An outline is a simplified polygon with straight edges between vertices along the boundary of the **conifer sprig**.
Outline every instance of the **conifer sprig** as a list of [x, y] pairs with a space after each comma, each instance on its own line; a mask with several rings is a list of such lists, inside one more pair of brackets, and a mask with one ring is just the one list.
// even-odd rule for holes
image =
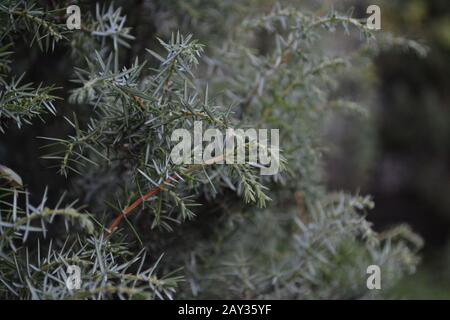
[[[120, 7], [97, 5], [93, 13], [85, 6], [81, 31], [68, 33], [61, 23], [62, 8], [46, 9], [33, 0], [6, 0], [0, 6], [0, 130], [4, 132], [12, 121], [21, 128], [47, 113], [55, 114], [55, 88], [22, 84], [22, 77], [12, 74], [14, 43], [24, 36], [45, 51], [66, 41], [73, 67], [74, 90], [70, 92], [71, 111], [65, 120], [70, 133], [61, 137], [45, 137], [49, 142], [46, 160], [57, 161], [60, 173], [68, 179], [68, 193], [52, 206], [45, 193], [39, 202], [26, 188], [28, 178], [5, 166], [0, 168], [0, 298], [29, 299], [126, 299], [221, 298], [273, 299], [362, 298], [379, 297], [380, 292], [368, 292], [364, 276], [367, 265], [378, 264], [385, 270], [385, 284], [393, 284], [404, 275], [413, 272], [418, 262], [417, 252], [423, 243], [405, 226], [377, 234], [365, 217], [374, 202], [368, 197], [330, 193], [323, 187], [321, 159], [324, 151], [320, 128], [331, 109], [360, 110], [360, 114], [368, 114], [364, 107], [344, 96], [337, 99], [332, 95], [340, 70], [351, 67], [370, 48], [373, 54], [389, 45], [405, 46], [423, 53], [419, 44], [396, 38], [380, 42], [372, 31], [349, 14], [332, 13], [322, 16], [311, 14], [294, 4], [285, 8], [276, 4], [271, 11], [260, 14], [245, 2], [240, 7], [239, 16], [211, 21], [210, 16], [228, 15], [235, 4], [216, 1], [180, 5], [190, 16], [177, 17], [179, 1], [164, 5], [182, 30], [186, 19], [191, 30], [158, 36], [156, 46], [149, 45], [146, 56], [132, 57], [135, 35]], [[253, 164], [218, 165], [224, 154], [200, 164], [173, 164], [170, 155], [173, 145], [171, 134], [176, 129], [192, 130], [195, 121], [202, 121], [205, 127], [223, 130], [234, 127], [275, 128], [280, 130], [282, 173], [263, 178]], [[360, 46], [345, 57], [329, 55], [322, 47], [323, 35], [342, 31]], [[80, 289], [70, 289], [67, 283], [70, 265], [80, 267]], [[208, 45], [207, 57], [203, 45], [191, 35], [205, 34], [211, 24], [218, 35], [201, 40]], [[137, 39], [148, 45], [149, 39]]]

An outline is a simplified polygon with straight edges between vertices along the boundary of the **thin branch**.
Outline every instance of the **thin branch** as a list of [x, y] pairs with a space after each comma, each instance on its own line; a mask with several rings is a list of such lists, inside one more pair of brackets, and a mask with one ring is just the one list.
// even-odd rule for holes
[[[135, 200], [132, 204], [124, 209], [113, 221], [106, 230], [105, 236], [111, 235], [118, 227], [123, 219], [132, 213], [134, 209], [138, 207], [142, 202], [146, 201], [158, 193], [163, 189], [165, 185], [171, 182], [179, 182], [177, 175], [173, 175], [168, 178], [162, 183], [158, 186], [152, 189], [144, 195]], [[223, 154], [205, 161], [202, 165], [195, 165], [188, 169], [188, 172], [192, 172], [200, 169], [204, 165], [211, 165], [220, 162], [225, 158]]]

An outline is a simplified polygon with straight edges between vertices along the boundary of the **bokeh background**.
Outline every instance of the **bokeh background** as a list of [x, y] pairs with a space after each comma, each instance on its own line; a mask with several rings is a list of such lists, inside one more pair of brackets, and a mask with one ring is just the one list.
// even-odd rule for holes
[[[359, 121], [357, 117], [341, 117], [329, 127], [327, 136], [332, 142], [333, 148], [327, 159], [327, 177], [330, 188], [340, 188], [374, 195], [376, 207], [368, 217], [378, 230], [401, 223], [407, 223], [425, 239], [425, 246], [422, 253], [423, 260], [417, 273], [401, 282], [392, 294], [410, 298], [450, 298], [450, 104], [450, 2], [443, 0], [412, 0], [408, 1], [357, 1], [356, 6], [366, 7], [368, 3], [380, 5], [382, 12], [382, 30], [417, 40], [431, 48], [426, 58], [420, 58], [413, 54], [391, 50], [382, 53], [376, 58], [372, 74], [375, 84], [369, 101], [372, 117], [370, 121]], [[346, 85], [348, 91], [357, 85], [350, 80]]]
[[[406, 278], [390, 293], [392, 297], [419, 298], [450, 298], [450, 28], [450, 0], [368, 1], [340, 1], [310, 0], [294, 2], [320, 14], [334, 8], [343, 12], [353, 8], [356, 15], [363, 16], [368, 5], [377, 3], [382, 9], [382, 31], [404, 36], [427, 45], [431, 50], [425, 58], [395, 49], [384, 51], [377, 56], [370, 70], [353, 69], [354, 74], [344, 74], [336, 94], [343, 92], [364, 102], [371, 112], [368, 117], [337, 113], [330, 118], [324, 128], [324, 138], [329, 148], [325, 161], [326, 169], [326, 182], [329, 188], [373, 195], [376, 206], [368, 217], [378, 231], [405, 222], [424, 238], [425, 246], [422, 252], [422, 262], [416, 274]], [[151, 1], [114, 1], [123, 7], [137, 38], [146, 40], [135, 43], [130, 50], [129, 58], [140, 54], [155, 41], [155, 35], [164, 36], [175, 28], [190, 29], [195, 23], [197, 32], [195, 36], [205, 43], [226, 36], [220, 26], [224, 19], [239, 19], [239, 0], [227, 5], [219, 1], [183, 0]], [[55, 118], [46, 119], [46, 124], [38, 122], [22, 131], [11, 127], [0, 139], [0, 162], [26, 176], [28, 186], [36, 195], [41, 195], [45, 186], [55, 191], [66, 184], [65, 178], [55, 175], [48, 162], [39, 158], [43, 153], [40, 147], [46, 143], [35, 136], [64, 136], [70, 132], [62, 118], [72, 110], [66, 105]], [[38, 50], [30, 49], [25, 42], [17, 51], [15, 73], [27, 72], [27, 80], [35, 82], [44, 79], [44, 83], [53, 83], [67, 89], [59, 92], [66, 100], [68, 91], [74, 84], [62, 79], [70, 79], [72, 72], [69, 61], [62, 58], [68, 53], [63, 49], [44, 54]], [[269, 11], [274, 2], [269, 0], [253, 1], [249, 0], [243, 2]], [[332, 44], [336, 50], [353, 44], [337, 37]], [[195, 11], [198, 6], [208, 6], [210, 10]], [[60, 197], [58, 193], [53, 193], [54, 200]], [[361, 76], [367, 81], [361, 82]]]

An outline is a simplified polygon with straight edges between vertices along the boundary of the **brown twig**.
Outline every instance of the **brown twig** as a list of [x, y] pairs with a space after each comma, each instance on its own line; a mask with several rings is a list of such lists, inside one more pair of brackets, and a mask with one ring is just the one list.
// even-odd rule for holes
[[[132, 204], [125, 208], [113, 221], [106, 230], [105, 237], [112, 234], [118, 227], [123, 219], [132, 213], [132, 211], [142, 203], [142, 202], [146, 201], [161, 191], [164, 187], [166, 185], [170, 182], [179, 182], [176, 175], [173, 175], [168, 178], [162, 183], [158, 186], [152, 189], [144, 195], [135, 200]], [[219, 156], [215, 157], [208, 160], [204, 161], [203, 165], [208, 165], [211, 165], [219, 162], [224, 159], [224, 154]], [[188, 169], [188, 173], [197, 170], [201, 165], [196, 165]]]
[[142, 99], [137, 96], [133, 95], [132, 97], [135, 102], [142, 108], [146, 108], [144, 106], [144, 101], [143, 103]]
[[300, 192], [298, 191], [296, 192], [295, 193], [295, 199], [297, 206], [299, 209], [299, 217], [302, 222], [306, 225], [308, 224], [308, 219], [306, 215], [305, 209], [304, 207], [303, 198]]
[[170, 181], [177, 182], [176, 177], [172, 176], [167, 179], [162, 183], [158, 186], [150, 190], [149, 192], [135, 200], [132, 204], [124, 209], [121, 214], [118, 215], [109, 226], [106, 230], [106, 235], [109, 235], [113, 233], [118, 227], [123, 219], [128, 216], [131, 212], [143, 202], [147, 200], [158, 193], [160, 191], [161, 191], [165, 184], [169, 183]]

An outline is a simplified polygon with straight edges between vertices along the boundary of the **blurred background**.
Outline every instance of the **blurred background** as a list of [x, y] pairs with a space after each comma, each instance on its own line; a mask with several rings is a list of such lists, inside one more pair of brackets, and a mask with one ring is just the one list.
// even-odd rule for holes
[[[382, 53], [376, 57], [371, 76], [374, 83], [368, 102], [371, 112], [371, 119], [367, 121], [354, 116], [344, 117], [336, 115], [326, 134], [333, 147], [327, 158], [327, 180], [330, 188], [354, 191], [373, 195], [376, 205], [372, 213], [368, 217], [379, 231], [388, 226], [407, 223], [425, 239], [425, 246], [422, 254], [423, 260], [418, 273], [406, 279], [394, 290], [393, 294], [409, 298], [450, 298], [450, 89], [450, 2], [443, 0], [411, 0], [407, 1], [358, 1], [354, 6], [366, 8], [368, 4], [377, 4], [381, 7], [382, 21], [382, 31], [398, 34], [410, 39], [417, 40], [429, 47], [430, 51], [425, 59], [413, 54], [391, 50]], [[359, 86], [348, 78], [343, 90], [351, 90]]]
[[[381, 6], [382, 32], [388, 32], [421, 42], [431, 49], [426, 58], [394, 49], [385, 51], [375, 56], [375, 62], [370, 68], [352, 69], [352, 73], [343, 75], [335, 94], [345, 93], [362, 102], [371, 111], [368, 117], [337, 113], [327, 120], [324, 130], [324, 138], [329, 149], [325, 159], [327, 185], [330, 189], [347, 191], [373, 195], [376, 205], [368, 217], [378, 231], [402, 223], [408, 224], [424, 238], [423, 260], [416, 274], [403, 280], [391, 293], [392, 297], [417, 298], [450, 298], [450, 26], [450, 0], [368, 1], [345, 0], [341, 1], [312, 0], [303, 1], [279, 1], [303, 6], [319, 14], [325, 14], [333, 8], [344, 13], [353, 8], [356, 16], [364, 17], [366, 8], [372, 3]], [[121, 5], [128, 16], [127, 24], [131, 26], [137, 39], [144, 39], [132, 45], [129, 56], [142, 55], [146, 47], [152, 47], [156, 35], [165, 37], [174, 29], [196, 30], [193, 35], [203, 43], [220, 40], [227, 33], [221, 26], [225, 20], [239, 20], [241, 1], [161, 0], [155, 1], [138, 0], [134, 1], [115, 1], [116, 5]], [[62, 118], [72, 111], [67, 102], [55, 118], [48, 118], [46, 124], [38, 122], [21, 131], [11, 126], [5, 135], [0, 135], [0, 162], [24, 175], [29, 188], [40, 197], [46, 184], [54, 191], [66, 184], [65, 178], [57, 176], [47, 162], [39, 158], [44, 153], [39, 149], [45, 142], [37, 140], [36, 136], [64, 136], [70, 132]], [[24, 43], [17, 51], [15, 73], [26, 72], [28, 81], [45, 80], [46, 85], [53, 83], [66, 89], [57, 93], [65, 99], [73, 84], [62, 79], [71, 79], [71, 61], [62, 58], [68, 51], [61, 47], [51, 54], [29, 49], [29, 44]], [[246, 6], [258, 6], [258, 10], [270, 10], [275, 1], [267, 0], [257, 1], [243, 0]], [[353, 44], [337, 37], [332, 44], [336, 50]], [[195, 9], [201, 6], [209, 9], [200, 11]], [[51, 195], [56, 199], [60, 196], [55, 192]]]

